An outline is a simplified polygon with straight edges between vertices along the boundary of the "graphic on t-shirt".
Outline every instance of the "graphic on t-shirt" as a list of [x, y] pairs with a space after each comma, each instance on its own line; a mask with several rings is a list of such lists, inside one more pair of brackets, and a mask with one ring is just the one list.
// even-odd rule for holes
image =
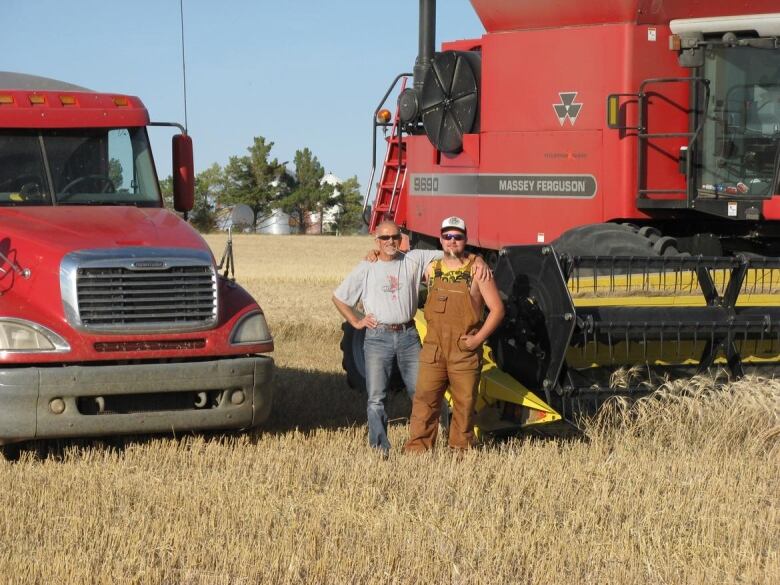
[[392, 294], [392, 300], [397, 300], [397, 296], [396, 293], [401, 289], [399, 278], [396, 276], [388, 275], [388, 282], [383, 287], [383, 291]]

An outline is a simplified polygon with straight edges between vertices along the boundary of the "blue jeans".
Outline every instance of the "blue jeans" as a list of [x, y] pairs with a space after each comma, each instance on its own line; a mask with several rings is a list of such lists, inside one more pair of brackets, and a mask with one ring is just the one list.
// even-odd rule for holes
[[364, 345], [366, 382], [368, 399], [367, 404], [368, 432], [370, 446], [389, 453], [390, 445], [387, 435], [387, 416], [385, 410], [385, 402], [394, 359], [397, 359], [400, 372], [410, 398], [414, 397], [419, 365], [420, 340], [415, 326], [402, 331], [390, 331], [381, 327], [366, 330]]

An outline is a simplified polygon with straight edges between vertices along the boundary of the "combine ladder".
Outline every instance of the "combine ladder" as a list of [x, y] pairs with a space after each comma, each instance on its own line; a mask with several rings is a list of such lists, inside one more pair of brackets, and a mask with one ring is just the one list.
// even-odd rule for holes
[[[385, 220], [395, 221], [401, 192], [405, 184], [407, 171], [406, 160], [406, 144], [403, 139], [399, 121], [399, 114], [397, 108], [390, 136], [387, 140], [387, 148], [382, 171], [377, 186], [377, 194], [372, 207], [368, 231], [373, 232], [378, 224]], [[400, 91], [405, 88], [406, 82], [405, 78]]]

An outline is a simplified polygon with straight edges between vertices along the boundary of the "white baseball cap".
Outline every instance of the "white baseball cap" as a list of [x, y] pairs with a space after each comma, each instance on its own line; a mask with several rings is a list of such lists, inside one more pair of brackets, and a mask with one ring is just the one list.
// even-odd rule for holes
[[456, 216], [452, 216], [443, 220], [441, 227], [442, 232], [449, 229], [456, 229], [466, 233], [466, 225], [464, 220]]

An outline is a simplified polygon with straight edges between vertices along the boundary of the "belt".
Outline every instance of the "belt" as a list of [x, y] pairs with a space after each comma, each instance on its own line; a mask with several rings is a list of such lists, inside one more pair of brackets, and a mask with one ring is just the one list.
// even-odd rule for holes
[[415, 326], [415, 320], [411, 320], [405, 323], [397, 324], [387, 324], [381, 323], [376, 326], [379, 328], [391, 331], [403, 331], [407, 329]]

